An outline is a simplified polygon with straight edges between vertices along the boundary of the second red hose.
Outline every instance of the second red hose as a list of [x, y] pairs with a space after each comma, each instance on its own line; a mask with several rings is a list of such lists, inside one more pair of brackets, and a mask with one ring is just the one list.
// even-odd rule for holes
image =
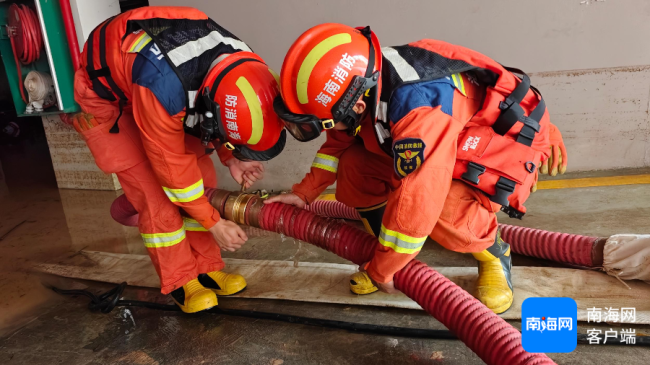
[[[499, 317], [461, 288], [434, 270], [414, 259], [395, 275], [395, 284], [398, 289], [415, 301], [424, 309], [452, 331], [487, 364], [555, 364], [552, 360], [543, 354], [531, 354], [522, 349], [520, 332]], [[359, 265], [372, 259], [377, 242], [376, 237], [339, 221], [318, 216], [313, 213], [288, 205], [275, 203], [262, 207], [259, 216], [260, 228], [284, 234], [313, 244], [334, 253]]]

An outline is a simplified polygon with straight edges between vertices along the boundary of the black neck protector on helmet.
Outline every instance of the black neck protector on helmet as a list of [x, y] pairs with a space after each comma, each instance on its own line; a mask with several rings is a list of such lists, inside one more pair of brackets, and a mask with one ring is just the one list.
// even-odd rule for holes
[[275, 157], [281, 153], [286, 143], [286, 131], [283, 129], [278, 140], [271, 148], [264, 151], [257, 151], [252, 149], [245, 145], [234, 145], [226, 139], [227, 134], [221, 119], [220, 105], [214, 101], [217, 88], [224, 77], [227, 73], [244, 62], [262, 62], [258, 60], [250, 58], [245, 58], [235, 62], [227, 67], [219, 73], [211, 87], [206, 86], [202, 92], [201, 101], [199, 110], [202, 114], [202, 120], [200, 124], [201, 134], [201, 141], [204, 146], [213, 141], [217, 140], [233, 153], [233, 156], [242, 161], [250, 160], [261, 161], [267, 161]]
[[355, 135], [358, 133], [362, 114], [356, 113], [353, 109], [357, 101], [368, 91], [368, 98], [371, 103], [366, 110], [374, 110], [376, 99], [376, 88], [380, 74], [380, 71], [373, 73], [375, 61], [375, 53], [374, 46], [372, 42], [370, 26], [366, 26], [360, 33], [365, 36], [369, 43], [369, 54], [367, 67], [364, 77], [359, 76], [355, 76], [342, 97], [336, 102], [332, 108], [333, 118], [335, 122], [343, 122], [348, 128], [348, 134]]
[[290, 111], [279, 96], [274, 101], [274, 110], [285, 122], [287, 130], [298, 140], [304, 142], [317, 138], [324, 130], [333, 128], [337, 122], [343, 122], [347, 127], [348, 134], [355, 135], [359, 132], [362, 114], [358, 114], [353, 110], [356, 103], [364, 94], [369, 102], [366, 110], [375, 110], [377, 98], [377, 86], [380, 75], [380, 71], [373, 72], [375, 61], [375, 50], [372, 41], [372, 34], [369, 25], [360, 31], [369, 42], [369, 55], [367, 68], [364, 76], [354, 76], [352, 80], [340, 99], [331, 108], [333, 118], [323, 120], [314, 115], [308, 114], [297, 114]]

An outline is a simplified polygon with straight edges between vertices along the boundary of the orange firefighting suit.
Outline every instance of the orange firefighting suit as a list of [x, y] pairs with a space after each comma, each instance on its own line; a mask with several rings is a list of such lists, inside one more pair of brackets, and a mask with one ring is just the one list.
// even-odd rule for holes
[[[349, 136], [347, 132], [327, 130], [327, 139], [318, 152], [310, 171], [302, 181], [293, 187], [293, 192], [310, 203], [325, 189], [336, 181], [336, 200], [355, 208], [376, 207], [387, 201], [377, 248], [374, 257], [366, 268], [372, 279], [382, 283], [391, 281], [394, 274], [418, 254], [428, 236], [449, 250], [460, 252], [479, 252], [494, 244], [498, 226], [495, 213], [502, 207], [490, 201], [484, 193], [458, 180], [451, 180], [456, 158], [457, 138], [465, 125], [482, 106], [485, 88], [468, 79], [467, 74], [457, 74], [449, 78], [405, 85], [396, 90], [392, 97], [388, 112], [395, 124], [390, 130], [395, 145], [403, 141], [417, 144], [411, 150], [423, 154], [420, 166], [399, 180], [397, 162], [381, 150], [376, 139], [372, 122], [368, 116], [362, 122], [358, 138]], [[409, 165], [399, 166], [407, 170]]]
[[[153, 45], [142, 44], [142, 32], [125, 35], [126, 21], [130, 19], [166, 18], [171, 19], [207, 19], [206, 15], [196, 9], [156, 7], [138, 9], [116, 16], [106, 28], [106, 59], [113, 78], [128, 100], [119, 121], [119, 133], [108, 133], [120, 113], [117, 103], [100, 98], [93, 89], [86, 68], [88, 42], [82, 55], [83, 65], [75, 74], [75, 99], [84, 111], [75, 118], [75, 127], [80, 130], [92, 153], [99, 168], [105, 172], [116, 174], [128, 199], [139, 213], [139, 228], [151, 259], [161, 280], [161, 292], [166, 294], [180, 287], [200, 274], [220, 270], [224, 267], [220, 251], [211, 233], [206, 231], [219, 221], [220, 217], [204, 195], [204, 187], [216, 187], [217, 179], [212, 161], [199, 139], [185, 134], [183, 128], [184, 109], [174, 115], [168, 114], [169, 106], [161, 104], [161, 100], [153, 90], [165, 89], [166, 93], [177, 95], [184, 92], [179, 82], [171, 83], [168, 78], [177, 76], [162, 65], [129, 50]], [[223, 164], [233, 156], [227, 149], [221, 148], [217, 152]], [[147, 70], [145, 81], [134, 78], [136, 58], [138, 62], [138, 73]], [[94, 32], [94, 53], [99, 54], [99, 32]], [[95, 60], [96, 68], [100, 68], [99, 62]], [[168, 90], [175, 87], [180, 90]]]

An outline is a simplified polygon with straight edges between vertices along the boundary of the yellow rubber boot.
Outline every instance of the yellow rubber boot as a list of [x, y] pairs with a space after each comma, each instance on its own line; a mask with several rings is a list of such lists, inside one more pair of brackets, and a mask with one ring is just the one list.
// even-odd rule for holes
[[[374, 206], [365, 208], [356, 208], [367, 232], [376, 236], [379, 234], [384, 213], [387, 202], [384, 202]], [[359, 272], [350, 276], [350, 290], [355, 294], [362, 295], [371, 294], [379, 290], [372, 282], [365, 272]]]
[[246, 288], [247, 284], [243, 276], [236, 274], [225, 273], [221, 271], [215, 271], [208, 273], [199, 275], [198, 279], [203, 286], [212, 290], [217, 296], [225, 296], [237, 294]]
[[358, 272], [351, 275], [350, 278], [350, 290], [355, 294], [362, 295], [371, 294], [379, 290], [375, 285], [374, 285], [369, 277], [366, 272]]
[[472, 254], [479, 262], [479, 274], [476, 287], [475, 297], [495, 313], [500, 314], [506, 311], [511, 307], [513, 300], [513, 289], [511, 281], [511, 270], [512, 264], [510, 252], [510, 246], [500, 238], [500, 233], [498, 233], [494, 245], [484, 251]]
[[193, 279], [178, 289], [174, 290], [171, 294], [174, 301], [181, 309], [184, 313], [193, 313], [209, 309], [217, 305], [218, 304], [217, 297], [214, 292], [204, 287], [197, 279]]

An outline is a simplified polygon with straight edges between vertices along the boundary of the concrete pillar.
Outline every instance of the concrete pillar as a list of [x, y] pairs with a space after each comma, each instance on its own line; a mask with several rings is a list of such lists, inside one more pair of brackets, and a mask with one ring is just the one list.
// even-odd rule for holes
[[62, 122], [58, 115], [43, 117], [43, 124], [49, 148], [58, 187], [64, 189], [120, 190], [121, 186], [115, 174], [104, 174], [96, 165], [94, 159], [85, 142], [73, 127]]
[[[84, 142], [73, 127], [63, 123], [58, 116], [48, 116], [42, 118], [57, 181], [58, 188], [77, 189], [114, 190], [122, 189], [115, 175], [107, 175], [97, 168], [92, 155]], [[82, 50], [86, 40], [93, 29], [106, 19], [120, 13], [119, 0], [71, 0], [70, 3], [79, 45]]]

